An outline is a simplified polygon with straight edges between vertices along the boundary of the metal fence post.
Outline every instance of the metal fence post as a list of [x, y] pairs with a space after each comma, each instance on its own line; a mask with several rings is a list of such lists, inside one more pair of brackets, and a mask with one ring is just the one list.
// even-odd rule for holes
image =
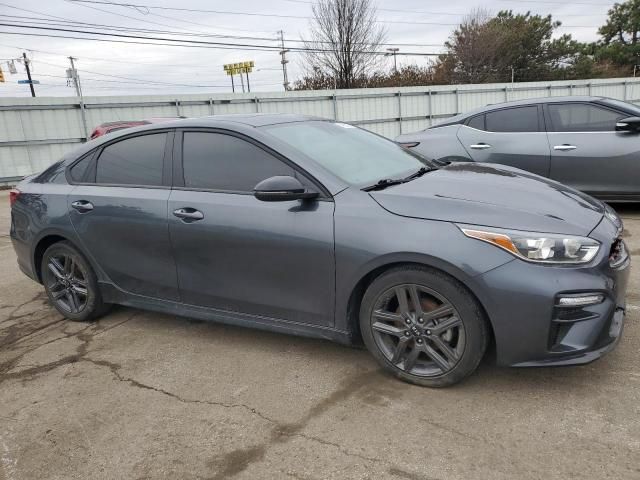
[[588, 95], [591, 96], [592, 94], [592, 86], [591, 82], [589, 82], [588, 87]]
[[397, 94], [398, 102], [398, 111], [399, 129], [399, 133], [402, 134], [403, 133], [402, 124], [402, 104], [401, 93], [399, 90]]
[[627, 81], [624, 81], [623, 84], [624, 91], [623, 95], [623, 99], [626, 100], [627, 100], [628, 96], [627, 87]]
[[334, 90], [334, 94], [332, 96], [333, 110], [333, 114], [334, 120], [338, 120], [337, 100], [337, 97], [335, 92]]
[[178, 99], [175, 99], [175, 103], [177, 115], [179, 117], [181, 116], [180, 107], [180, 103]]
[[256, 113], [260, 113], [260, 110], [259, 99], [256, 95], [254, 98]]
[[209, 101], [209, 115], [213, 116], [214, 114], [214, 103], [212, 98], [209, 98], [208, 103]]
[[432, 107], [433, 109], [432, 100], [432, 92], [430, 89], [428, 92], [429, 117], [429, 126], [432, 126], [433, 124], [433, 112]]
[[459, 91], [456, 87], [455, 93], [456, 97], [455, 98], [456, 101], [455, 106], [455, 111], [454, 115], [457, 115], [459, 112]]
[[504, 92], [505, 102], [509, 101], [508, 100], [508, 88], [506, 85], [504, 88]]
[[89, 135], [86, 117], [85, 107], [84, 103], [82, 99], [80, 99], [79, 104], [81, 114], [81, 118], [83, 126], [85, 141], [87, 141], [89, 137]]

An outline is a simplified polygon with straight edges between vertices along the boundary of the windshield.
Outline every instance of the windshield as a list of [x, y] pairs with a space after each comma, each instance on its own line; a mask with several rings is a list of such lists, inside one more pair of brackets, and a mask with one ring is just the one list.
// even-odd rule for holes
[[615, 99], [609, 98], [605, 98], [602, 102], [610, 105], [617, 108], [620, 108], [628, 112], [632, 112], [633, 115], [640, 116], [640, 108], [637, 106], [631, 103]]
[[426, 165], [431, 166], [426, 159], [409, 151], [395, 143], [365, 130], [346, 124], [327, 121], [307, 121], [272, 125], [263, 128], [272, 135], [303, 153], [340, 178], [350, 184], [359, 185], [371, 184], [383, 179], [398, 179], [414, 172]]

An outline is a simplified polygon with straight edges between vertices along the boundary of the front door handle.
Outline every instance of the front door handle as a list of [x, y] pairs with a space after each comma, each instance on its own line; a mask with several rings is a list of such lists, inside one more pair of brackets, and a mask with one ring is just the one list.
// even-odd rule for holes
[[575, 145], [563, 144], [561, 145], [557, 145], [553, 147], [554, 150], [559, 151], [566, 151], [575, 150], [577, 147]]
[[189, 222], [201, 220], [204, 218], [204, 214], [196, 209], [188, 207], [184, 207], [186, 208], [182, 208], [174, 210], [173, 215], [181, 219], [186, 222]]
[[484, 143], [477, 143], [479, 144], [474, 144], [470, 145], [471, 150], [472, 149], [481, 150], [491, 148], [491, 145]]
[[91, 211], [95, 208], [91, 202], [84, 200], [79, 200], [71, 203], [71, 207], [81, 213], [86, 213]]

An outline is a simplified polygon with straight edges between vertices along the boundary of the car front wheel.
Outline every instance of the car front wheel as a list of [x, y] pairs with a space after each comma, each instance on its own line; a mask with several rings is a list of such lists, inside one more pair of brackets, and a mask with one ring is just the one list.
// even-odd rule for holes
[[406, 266], [389, 270], [374, 280], [364, 294], [360, 312], [360, 326], [364, 342], [370, 352], [385, 369], [403, 380], [423, 386], [442, 387], [457, 383], [475, 371], [485, 352], [488, 341], [488, 332], [483, 312], [477, 301], [462, 284], [442, 272], [425, 267], [415, 266]]

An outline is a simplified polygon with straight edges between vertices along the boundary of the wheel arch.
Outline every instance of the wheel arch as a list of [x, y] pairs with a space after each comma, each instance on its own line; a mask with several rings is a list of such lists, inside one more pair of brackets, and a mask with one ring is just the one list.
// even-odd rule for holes
[[35, 241], [31, 257], [33, 264], [33, 269], [39, 282], [42, 283], [42, 272], [41, 263], [45, 252], [50, 246], [63, 241], [69, 243], [81, 253], [89, 263], [96, 273], [99, 279], [102, 275], [102, 271], [96, 267], [95, 263], [92, 258], [85, 250], [79, 242], [66, 232], [56, 229], [43, 232]]
[[462, 285], [476, 300], [480, 306], [485, 317], [490, 337], [490, 344], [496, 341], [491, 317], [485, 305], [487, 300], [481, 292], [473, 278], [461, 270], [452, 265], [437, 259], [430, 262], [430, 258], [421, 258], [409, 257], [402, 259], [381, 259], [372, 265], [361, 274], [351, 289], [346, 305], [345, 311], [346, 315], [347, 329], [350, 333], [353, 343], [362, 344], [359, 320], [360, 307], [364, 293], [374, 279], [392, 269], [403, 266], [417, 266], [430, 268], [441, 272], [451, 277]]

